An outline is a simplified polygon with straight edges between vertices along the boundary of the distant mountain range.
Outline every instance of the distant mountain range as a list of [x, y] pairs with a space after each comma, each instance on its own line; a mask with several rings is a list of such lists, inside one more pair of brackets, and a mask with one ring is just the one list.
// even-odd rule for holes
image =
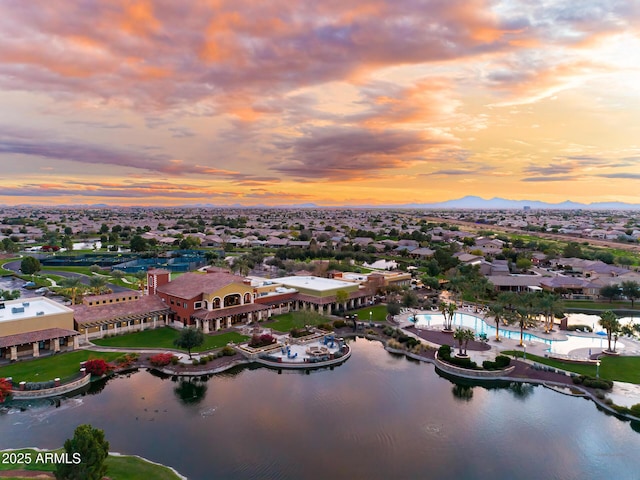
[[[476, 196], [466, 196], [461, 198], [442, 202], [430, 203], [413, 203], [403, 204], [324, 206], [310, 203], [271, 206], [263, 205], [244, 205], [240, 204], [226, 205], [218, 205], [207, 203], [186, 204], [175, 208], [282, 208], [321, 209], [342, 208], [365, 209], [399, 209], [468, 209], [489, 210], [512, 209], [525, 209], [523, 208], [552, 210], [556, 209], [569, 210], [585, 209], [590, 210], [640, 210], [640, 204], [633, 204], [621, 202], [596, 202], [588, 204], [569, 201], [558, 203], [551, 203], [534, 200], [513, 200], [497, 197], [486, 199]], [[122, 208], [117, 205], [97, 204], [85, 205], [64, 205], [54, 206], [48, 205], [48, 207], [67, 208]], [[16, 207], [45, 207], [42, 205], [22, 204]], [[135, 206], [131, 208], [168, 208], [158, 206], [154, 207], [148, 206]], [[6, 204], [1, 207], [10, 208]]]
[[496, 197], [487, 200], [477, 196], [466, 196], [462, 198], [438, 203], [424, 204], [407, 204], [402, 206], [406, 208], [445, 209], [522, 209], [526, 207], [533, 209], [563, 209], [567, 210], [584, 209], [613, 210], [633, 210], [640, 209], [640, 205], [621, 202], [596, 202], [587, 204], [569, 201], [565, 201], [560, 203], [550, 203], [533, 200], [513, 200]]

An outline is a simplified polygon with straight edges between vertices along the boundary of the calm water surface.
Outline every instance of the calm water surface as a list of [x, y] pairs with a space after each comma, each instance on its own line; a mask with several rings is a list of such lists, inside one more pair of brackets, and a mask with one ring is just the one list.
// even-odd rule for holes
[[379, 343], [359, 339], [354, 345], [353, 357], [336, 369], [303, 373], [244, 368], [210, 378], [204, 382], [184, 382], [162, 379], [144, 371], [110, 380], [100, 393], [63, 401], [59, 408], [37, 407], [0, 416], [0, 448], [31, 446], [49, 448], [60, 447], [79, 423], [89, 423], [104, 430], [114, 452], [137, 454], [172, 466], [192, 479], [243, 479], [247, 478], [292, 479], [410, 479], [435, 478], [484, 479], [640, 479], [640, 434], [632, 429], [638, 427], [601, 413], [591, 401], [568, 397], [540, 387], [490, 389], [457, 386], [436, 374], [431, 364], [421, 364], [388, 354]]

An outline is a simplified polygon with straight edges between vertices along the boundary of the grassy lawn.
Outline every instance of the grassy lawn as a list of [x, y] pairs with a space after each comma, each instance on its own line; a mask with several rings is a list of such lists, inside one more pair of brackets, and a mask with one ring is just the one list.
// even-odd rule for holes
[[371, 319], [375, 322], [382, 322], [386, 321], [386, 317], [387, 313], [386, 305], [375, 305], [352, 311], [348, 311], [347, 314], [358, 314], [358, 319], [362, 321], [368, 321], [370, 317], [369, 316], [369, 312], [372, 312]]
[[[614, 301], [610, 303], [608, 300], [602, 301], [580, 300], [563, 300], [563, 304], [567, 307], [574, 308], [595, 309], [602, 310], [608, 310], [621, 309], [632, 310], [630, 301]], [[640, 302], [635, 301], [633, 310], [638, 309]]]
[[[160, 480], [177, 480], [179, 477], [168, 468], [163, 466], [150, 463], [140, 458], [129, 456], [110, 455], [106, 460], [107, 470], [107, 476], [114, 480], [145, 480], [150, 478]], [[45, 453], [30, 449], [17, 449], [10, 452], [23, 453], [31, 457], [31, 463], [14, 464], [8, 463], [0, 463], [0, 471], [15, 470], [22, 470], [48, 472], [54, 472], [56, 468], [54, 463], [35, 462], [38, 458], [38, 453]], [[63, 449], [47, 451], [62, 453]]]
[[[164, 327], [153, 329], [105, 338], [92, 340], [93, 344], [104, 346], [130, 348], [162, 348], [178, 350], [173, 343], [175, 339], [179, 336], [179, 331], [169, 327]], [[248, 338], [236, 332], [227, 332], [220, 334], [205, 335], [205, 339], [204, 344], [191, 350], [197, 352], [206, 351], [219, 348], [226, 346], [230, 342], [241, 342]]]
[[301, 328], [307, 325], [317, 325], [331, 321], [328, 317], [320, 315], [314, 312], [306, 311], [296, 311], [274, 316], [274, 321], [266, 323], [265, 326], [281, 332], [288, 332], [294, 328]]
[[[624, 382], [636, 384], [640, 384], [640, 357], [633, 357], [623, 356], [617, 357], [601, 356], [601, 363], [599, 371], [600, 377], [608, 380]], [[596, 377], [596, 366], [571, 363], [559, 360], [540, 357], [535, 355], [527, 354], [527, 359], [533, 360], [539, 363], [584, 375]], [[519, 351], [505, 351], [501, 353], [513, 356], [522, 357], [523, 352]]]
[[20, 257], [16, 257], [12, 258], [2, 259], [0, 262], [0, 276], [7, 275], [13, 275], [14, 273], [13, 271], [5, 269], [3, 267], [5, 263], [9, 263], [13, 261], [20, 260]]
[[0, 367], [0, 377], [12, 377], [15, 382], [25, 381], [30, 382], [41, 382], [48, 381], [58, 378], [64, 379], [78, 373], [80, 366], [78, 364], [91, 358], [102, 358], [109, 362], [114, 360], [123, 354], [118, 352], [111, 352], [105, 353], [80, 350], [75, 352], [62, 353], [57, 355], [31, 360], [18, 361], [9, 365]]

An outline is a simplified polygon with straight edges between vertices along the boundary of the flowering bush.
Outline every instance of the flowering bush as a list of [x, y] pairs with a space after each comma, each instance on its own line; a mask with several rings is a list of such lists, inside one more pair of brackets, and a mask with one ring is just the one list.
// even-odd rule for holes
[[249, 343], [249, 346], [254, 348], [266, 346], [275, 343], [276, 339], [272, 335], [268, 334], [261, 335], [253, 335]]
[[10, 395], [10, 392], [12, 388], [12, 385], [10, 381], [5, 378], [1, 378], [0, 381], [0, 403], [3, 403], [6, 398]]
[[173, 361], [174, 355], [170, 353], [159, 353], [149, 358], [151, 365], [158, 367], [162, 367], [167, 365]]
[[113, 370], [113, 366], [102, 359], [92, 359], [85, 362], [85, 368], [87, 372], [91, 374], [96, 376], [100, 376], [104, 375], [112, 370]]
[[125, 369], [130, 368], [135, 361], [139, 358], [139, 355], [135, 353], [128, 353], [120, 357], [118, 357], [115, 361], [120, 369]]

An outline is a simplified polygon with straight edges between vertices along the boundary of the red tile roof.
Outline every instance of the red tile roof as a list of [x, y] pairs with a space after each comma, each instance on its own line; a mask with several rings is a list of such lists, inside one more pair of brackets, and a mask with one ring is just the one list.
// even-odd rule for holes
[[207, 320], [221, 318], [238, 314], [243, 314], [252, 312], [268, 310], [268, 306], [257, 304], [245, 304], [221, 309], [207, 310], [198, 310], [191, 316], [203, 320]]
[[90, 306], [86, 305], [76, 305], [72, 307], [74, 311], [74, 320], [79, 325], [83, 325], [107, 323], [111, 321], [118, 321], [133, 317], [149, 314], [168, 312], [170, 309], [158, 296], [144, 296], [136, 300], [119, 302], [110, 304]]
[[206, 274], [200, 274], [188, 272], [178, 277], [167, 284], [158, 287], [157, 291], [162, 293], [188, 300], [196, 297], [204, 293], [211, 293], [231, 284], [243, 284], [244, 277], [226, 273], [219, 272]]
[[39, 330], [36, 331], [0, 337], [0, 348], [15, 346], [64, 337], [79, 335], [79, 332], [58, 328], [53, 328], [49, 329]]

